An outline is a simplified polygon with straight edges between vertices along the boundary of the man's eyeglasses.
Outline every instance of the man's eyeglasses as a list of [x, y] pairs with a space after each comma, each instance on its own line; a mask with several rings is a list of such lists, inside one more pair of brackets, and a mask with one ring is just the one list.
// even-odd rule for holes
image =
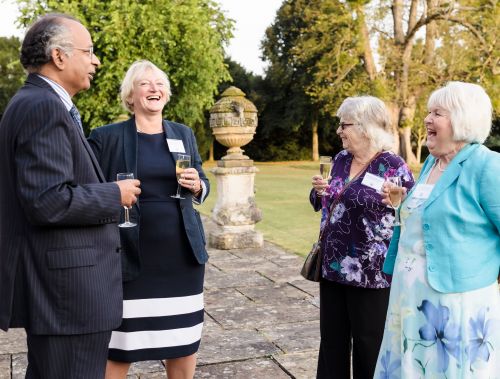
[[343, 131], [347, 128], [355, 125], [359, 125], [356, 123], [342, 123], [342, 121], [339, 125], [340, 129]]
[[73, 47], [73, 49], [79, 50], [88, 53], [91, 60], [92, 60], [94, 52], [94, 48], [95, 47], [91, 46], [87, 48], [83, 48]]

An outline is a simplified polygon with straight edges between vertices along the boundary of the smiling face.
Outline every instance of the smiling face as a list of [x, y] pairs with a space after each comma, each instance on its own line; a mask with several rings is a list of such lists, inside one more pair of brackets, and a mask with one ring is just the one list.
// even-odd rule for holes
[[429, 151], [434, 157], [438, 157], [446, 155], [455, 150], [457, 146], [457, 142], [453, 140], [453, 131], [450, 119], [449, 112], [438, 106], [434, 106], [429, 109], [429, 112], [424, 121], [427, 131], [427, 139], [426, 146], [428, 147]]
[[82, 24], [72, 20], [65, 19], [61, 22], [68, 28], [70, 36], [71, 44], [74, 48], [69, 55], [64, 55], [62, 65], [62, 69], [59, 73], [61, 84], [67, 91], [72, 96], [81, 91], [89, 89], [97, 68], [101, 63], [95, 55], [90, 56], [89, 52], [79, 49], [89, 49], [92, 45], [92, 40], [89, 33]]
[[134, 114], [143, 114], [148, 115], [162, 113], [164, 107], [168, 101], [167, 88], [164, 77], [160, 72], [152, 69], [147, 69], [142, 75], [135, 80], [132, 93], [128, 100], [128, 101], [133, 107]]
[[339, 126], [336, 132], [342, 141], [342, 147], [346, 150], [352, 154], [357, 155], [360, 151], [365, 150], [369, 147], [370, 144], [368, 139], [362, 132], [359, 128], [357, 123], [352, 120], [348, 118], [340, 118], [340, 124], [345, 126], [343, 128]]

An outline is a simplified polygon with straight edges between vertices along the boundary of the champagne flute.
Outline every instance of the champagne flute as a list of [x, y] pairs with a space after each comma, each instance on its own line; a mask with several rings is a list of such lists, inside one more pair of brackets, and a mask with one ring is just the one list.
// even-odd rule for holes
[[[320, 165], [320, 174], [324, 180], [328, 180], [328, 178], [330, 175], [331, 170], [332, 166], [332, 157], [330, 156], [321, 156], [319, 157]], [[326, 191], [325, 190], [319, 195], [323, 196], [327, 195]]]
[[395, 218], [392, 226], [401, 226], [401, 224], [398, 210], [401, 204], [404, 191], [402, 186], [402, 182], [400, 177], [387, 177], [385, 182], [389, 183], [389, 198], [390, 206], [394, 209], [395, 213]]
[[179, 183], [180, 177], [184, 170], [185, 169], [190, 167], [191, 158], [190, 155], [182, 154], [178, 154], [176, 161], [176, 175], [178, 183], [177, 189], [177, 193], [175, 195], [171, 195], [172, 198], [180, 199], [184, 199], [184, 197], [181, 197], [180, 194], [181, 187]]
[[[126, 228], [133, 227], [137, 225], [136, 223], [130, 222], [129, 213], [129, 209], [130, 211], [131, 207], [124, 206], [125, 213], [124, 214], [124, 222], [118, 225], [119, 227]], [[117, 176], [117, 181], [129, 179], [134, 179], [134, 174], [132, 173], [118, 173]]]

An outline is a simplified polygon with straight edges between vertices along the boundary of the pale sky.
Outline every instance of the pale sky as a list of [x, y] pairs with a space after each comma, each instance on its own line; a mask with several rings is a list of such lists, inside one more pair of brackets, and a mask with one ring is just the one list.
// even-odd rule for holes
[[[231, 41], [228, 50], [229, 56], [248, 70], [260, 75], [263, 75], [264, 64], [261, 60], [260, 44], [264, 36], [265, 30], [273, 22], [275, 15], [283, 0], [217, 0], [228, 17], [235, 20], [234, 37]], [[15, 25], [15, 21], [18, 15], [17, 6], [14, 0], [0, 0], [0, 36], [8, 36], [15, 35], [22, 38], [24, 31], [16, 29]]]

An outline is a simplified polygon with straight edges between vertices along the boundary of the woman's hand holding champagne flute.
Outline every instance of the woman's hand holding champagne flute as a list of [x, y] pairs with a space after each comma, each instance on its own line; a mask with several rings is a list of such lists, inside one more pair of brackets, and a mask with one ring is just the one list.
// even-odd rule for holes
[[328, 187], [328, 180], [330, 176], [332, 165], [332, 156], [320, 156], [320, 175], [313, 176], [312, 181], [312, 185], [318, 194], [318, 195], [322, 196], [326, 195], [325, 189]]
[[387, 205], [391, 207], [395, 210], [395, 219], [393, 225], [396, 226], [401, 226], [398, 210], [403, 200], [406, 196], [406, 188], [402, 186], [401, 177], [387, 177], [385, 182], [382, 188], [382, 202]]

